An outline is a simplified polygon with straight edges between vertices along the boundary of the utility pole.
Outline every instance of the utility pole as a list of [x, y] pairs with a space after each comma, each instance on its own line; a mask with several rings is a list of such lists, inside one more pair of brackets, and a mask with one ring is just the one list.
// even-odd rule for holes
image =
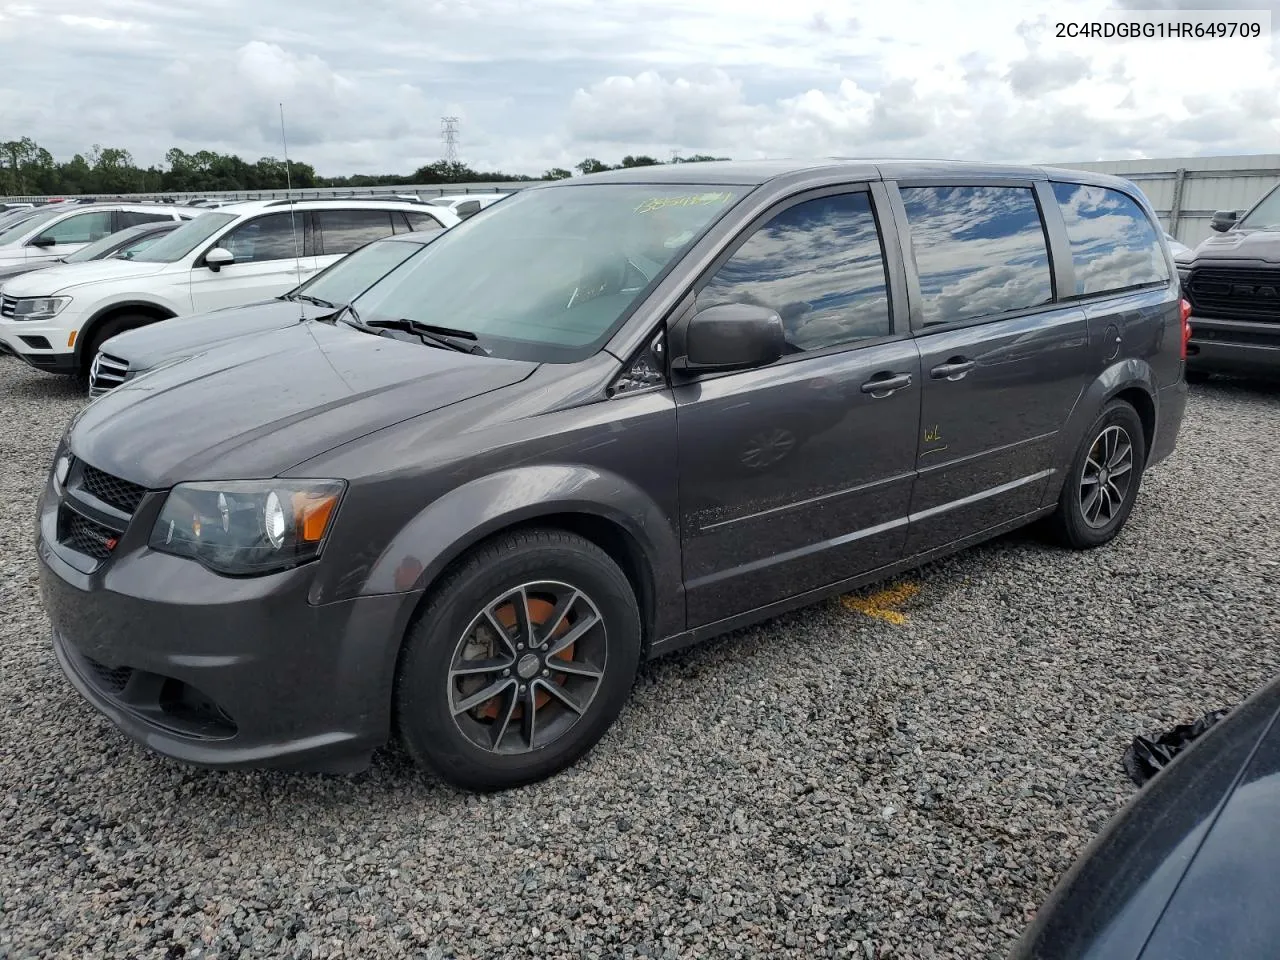
[[451, 165], [458, 163], [458, 126], [459, 118], [454, 116], [441, 117], [441, 136], [444, 147], [444, 160]]

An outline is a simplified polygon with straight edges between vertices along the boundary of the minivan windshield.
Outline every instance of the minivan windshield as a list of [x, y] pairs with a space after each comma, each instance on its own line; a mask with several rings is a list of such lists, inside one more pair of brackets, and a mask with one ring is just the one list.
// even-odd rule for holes
[[158, 241], [130, 258], [134, 262], [167, 263], [177, 262], [189, 254], [223, 227], [237, 219], [237, 214], [207, 212], [199, 214]]
[[1259, 203], [1257, 207], [1242, 219], [1239, 226], [1244, 229], [1263, 229], [1280, 230], [1280, 187], [1277, 187], [1265, 198]]
[[363, 321], [409, 321], [473, 333], [483, 350], [497, 356], [544, 362], [573, 362], [592, 355], [618, 327], [662, 272], [751, 189], [745, 186], [609, 183], [568, 185], [525, 189], [495, 205], [493, 210], [447, 230], [406, 267], [393, 271], [353, 301]]

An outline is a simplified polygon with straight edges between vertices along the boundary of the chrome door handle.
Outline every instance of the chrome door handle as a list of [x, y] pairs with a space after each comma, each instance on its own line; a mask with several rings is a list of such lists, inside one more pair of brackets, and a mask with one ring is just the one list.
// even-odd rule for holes
[[910, 373], [899, 373], [897, 374], [879, 374], [861, 385], [861, 391], [875, 398], [883, 398], [900, 389], [910, 386], [912, 382], [912, 377]]

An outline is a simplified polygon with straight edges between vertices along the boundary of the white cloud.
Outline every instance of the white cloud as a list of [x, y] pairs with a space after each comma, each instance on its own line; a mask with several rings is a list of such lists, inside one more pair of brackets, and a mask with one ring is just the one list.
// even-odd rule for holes
[[[0, 7], [6, 66], [0, 79], [0, 127], [9, 136], [29, 135], [64, 159], [96, 142], [126, 147], [143, 162], [160, 162], [167, 147], [237, 151], [249, 158], [279, 151], [278, 104], [284, 101], [292, 154], [326, 173], [409, 171], [440, 157], [439, 117], [460, 116], [462, 158], [476, 166], [532, 173], [592, 156], [611, 162], [626, 153], [704, 152], [737, 157], [828, 155], [946, 156], [1017, 162], [1275, 151], [1280, 145], [1278, 40], [1065, 40], [1054, 37], [1056, 20], [1099, 18], [1115, 0], [1089, 0], [1069, 6], [1004, 1], [979, 7], [927, 0], [911, 5], [758, 0], [642, 0], [604, 4], [581, 0], [388, 0], [356, 11], [338, 0], [277, 0], [270, 4], [231, 0], [175, 5], [153, 0], [21, 0]], [[1194, 0], [1193, 7], [1276, 8], [1270, 0]], [[1192, 0], [1118, 0], [1122, 6], [1179, 8]]]

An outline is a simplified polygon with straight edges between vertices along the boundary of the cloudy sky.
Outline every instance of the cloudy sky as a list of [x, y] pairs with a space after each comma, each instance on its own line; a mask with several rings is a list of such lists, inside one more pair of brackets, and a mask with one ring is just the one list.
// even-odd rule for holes
[[95, 143], [126, 148], [142, 163], [160, 162], [169, 146], [236, 152], [250, 159], [279, 153], [278, 102], [285, 102], [291, 156], [329, 175], [410, 170], [441, 157], [440, 116], [460, 117], [460, 158], [473, 166], [531, 174], [593, 156], [612, 163], [625, 154], [712, 153], [736, 158], [823, 155], [950, 157], [1032, 162], [1280, 152], [1280, 37], [1274, 32], [1259, 40], [1080, 40], [1054, 37], [1058, 20], [1087, 20], [1113, 7], [1268, 10], [1280, 30], [1278, 0], [1085, 0], [1079, 2], [916, 0], [847, 3], [836, 0], [377, 0], [361, 3], [316, 0], [0, 0], [0, 140], [29, 135], [63, 160]]

